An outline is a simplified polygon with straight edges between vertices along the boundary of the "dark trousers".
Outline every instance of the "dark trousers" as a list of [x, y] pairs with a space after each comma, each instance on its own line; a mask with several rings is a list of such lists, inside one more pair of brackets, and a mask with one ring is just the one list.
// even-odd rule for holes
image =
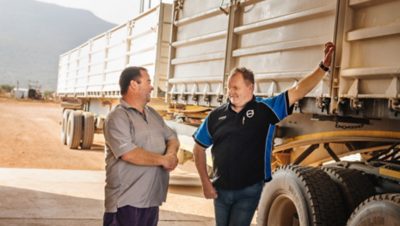
[[138, 208], [130, 206], [125, 206], [117, 209], [117, 212], [113, 213], [104, 213], [103, 226], [157, 226], [159, 213], [159, 207], [142, 208]]

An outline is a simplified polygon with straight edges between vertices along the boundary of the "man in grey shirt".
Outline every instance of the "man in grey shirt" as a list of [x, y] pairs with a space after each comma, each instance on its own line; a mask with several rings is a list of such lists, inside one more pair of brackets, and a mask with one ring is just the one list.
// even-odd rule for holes
[[177, 166], [178, 161], [176, 155], [179, 146], [179, 142], [176, 135], [165, 123], [160, 115], [153, 109], [146, 104], [150, 101], [150, 94], [153, 89], [149, 75], [146, 69], [141, 67], [128, 67], [121, 74], [119, 82], [122, 96], [120, 103], [109, 114], [105, 122], [104, 134], [106, 142], [106, 174], [104, 226], [120, 226], [124, 225], [135, 226], [157, 226], [159, 207], [166, 199], [169, 179], [169, 172]]

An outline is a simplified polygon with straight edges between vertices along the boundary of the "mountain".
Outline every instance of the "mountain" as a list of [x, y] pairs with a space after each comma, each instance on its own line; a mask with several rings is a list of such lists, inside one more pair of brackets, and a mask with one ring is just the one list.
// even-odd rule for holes
[[27, 88], [29, 81], [38, 81], [43, 90], [56, 90], [59, 55], [82, 44], [92, 37], [102, 33], [116, 25], [105, 21], [88, 11], [63, 7], [31, 0], [0, 0], [0, 84], [10, 84], [16, 86], [18, 81], [20, 87]]

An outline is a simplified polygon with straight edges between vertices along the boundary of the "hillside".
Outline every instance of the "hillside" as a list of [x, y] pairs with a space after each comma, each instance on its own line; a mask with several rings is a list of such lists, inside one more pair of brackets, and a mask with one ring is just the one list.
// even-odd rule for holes
[[31, 0], [0, 0], [0, 84], [10, 84], [15, 86], [18, 80], [20, 87], [27, 87], [29, 80], [34, 81], [38, 81], [44, 90], [55, 90], [56, 86], [59, 55], [81, 44], [91, 38], [111, 28], [116, 25], [107, 22], [97, 17], [88, 11], [63, 7]]

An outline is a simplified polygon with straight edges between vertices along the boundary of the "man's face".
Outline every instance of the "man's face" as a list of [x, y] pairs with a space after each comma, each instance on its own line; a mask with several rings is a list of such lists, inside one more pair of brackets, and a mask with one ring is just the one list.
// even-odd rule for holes
[[136, 87], [138, 87], [137, 91], [142, 100], [149, 102], [151, 98], [151, 93], [153, 89], [153, 87], [151, 84], [151, 80], [149, 75], [146, 70], [141, 70], [140, 72], [141, 76], [139, 78], [137, 82], [138, 86]]
[[228, 96], [231, 103], [232, 104], [236, 107], [244, 107], [246, 103], [250, 101], [252, 99], [254, 88], [253, 84], [244, 80], [242, 74], [240, 73], [236, 73], [228, 78]]

